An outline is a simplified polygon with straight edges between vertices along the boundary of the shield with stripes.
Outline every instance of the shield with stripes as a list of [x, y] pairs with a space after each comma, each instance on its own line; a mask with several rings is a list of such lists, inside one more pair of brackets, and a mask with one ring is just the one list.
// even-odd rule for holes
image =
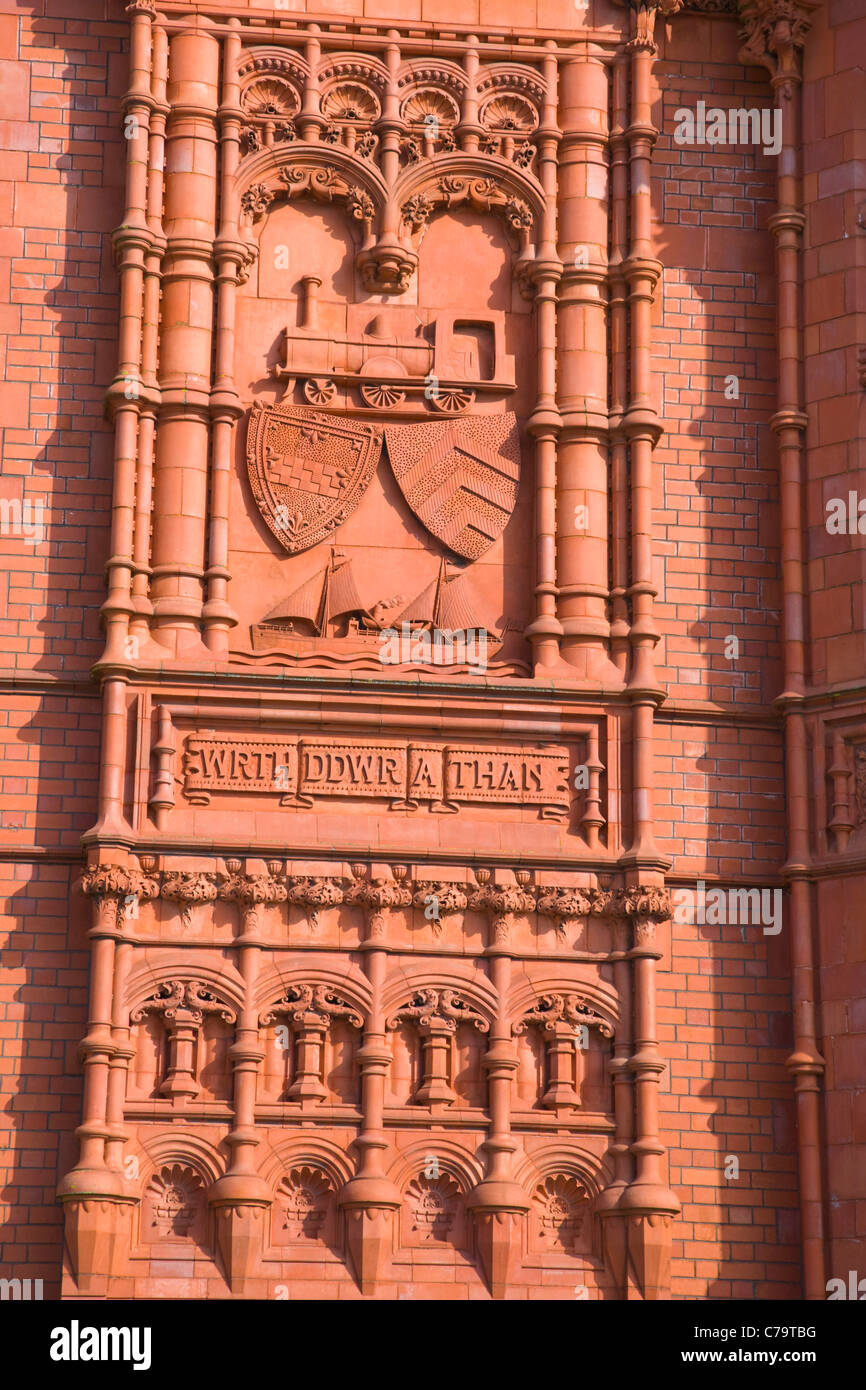
[[520, 461], [519, 433], [514, 413], [465, 417], [452, 421], [385, 427], [385, 437], [390, 463], [400, 490], [411, 510], [429, 531], [455, 553], [473, 561], [485, 553], [502, 532], [513, 511], [516, 502]]

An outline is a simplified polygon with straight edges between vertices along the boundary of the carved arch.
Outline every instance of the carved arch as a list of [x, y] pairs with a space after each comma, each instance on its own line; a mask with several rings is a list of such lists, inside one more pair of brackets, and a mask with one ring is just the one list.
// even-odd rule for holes
[[476, 87], [482, 106], [494, 95], [513, 93], [521, 95], [539, 110], [546, 96], [546, 85], [540, 73], [528, 65], [504, 62], [484, 65], [479, 70], [476, 81]]
[[312, 983], [325, 985], [336, 993], [365, 1018], [369, 1015], [372, 999], [369, 982], [356, 965], [336, 967], [314, 957], [283, 969], [273, 966], [263, 971], [257, 982], [252, 1001], [259, 1015], [268, 1013], [270, 1007], [279, 1001], [289, 986]]
[[304, 1164], [318, 1167], [329, 1176], [337, 1192], [353, 1176], [354, 1168], [346, 1153], [334, 1143], [322, 1137], [303, 1135], [284, 1138], [274, 1143], [262, 1159], [259, 1171], [262, 1178], [275, 1192], [285, 1173]]
[[406, 972], [386, 978], [382, 994], [382, 1008], [386, 1016], [399, 1008], [413, 993], [425, 988], [454, 990], [481, 1014], [488, 1024], [494, 1023], [497, 1011], [497, 994], [491, 985], [475, 976], [464, 976], [455, 961], [455, 968], [424, 969], [423, 975]]
[[249, 228], [265, 214], [273, 204], [307, 194], [320, 202], [344, 202], [359, 223], [371, 223], [378, 220], [387, 200], [387, 189], [377, 167], [369, 161], [356, 158], [345, 147], [292, 142], [264, 148], [242, 162], [235, 183], [235, 192], [245, 225]]
[[465, 93], [467, 85], [467, 78], [463, 69], [456, 63], [445, 60], [428, 61], [423, 59], [407, 60], [401, 65], [397, 77], [397, 86], [400, 93], [400, 103], [402, 107], [408, 95], [415, 89], [428, 88], [437, 88], [448, 93], [459, 102]]
[[298, 50], [273, 46], [259, 46], [245, 49], [238, 64], [238, 74], [241, 98], [249, 85], [264, 76], [278, 77], [293, 84], [301, 91], [309, 73], [309, 67], [303, 55]]
[[529, 1197], [545, 1178], [562, 1174], [576, 1178], [584, 1187], [593, 1202], [612, 1180], [613, 1172], [608, 1159], [599, 1155], [589, 1148], [582, 1145], [577, 1136], [565, 1143], [545, 1145], [515, 1160], [514, 1173], [515, 1179]]
[[143, 1191], [150, 1178], [164, 1166], [176, 1163], [190, 1166], [199, 1173], [207, 1189], [225, 1172], [225, 1162], [217, 1147], [197, 1135], [183, 1132], [173, 1128], [139, 1141], [138, 1146], [129, 1146], [133, 1153], [137, 1147], [144, 1160], [141, 1166], [141, 1190]]
[[365, 54], [362, 60], [353, 53], [324, 54], [317, 72], [318, 81], [323, 95], [331, 86], [341, 82], [357, 82], [374, 88], [380, 98], [384, 97], [389, 81], [388, 67], [380, 60]]
[[198, 981], [206, 985], [217, 999], [236, 1012], [243, 1008], [245, 992], [243, 980], [229, 961], [215, 965], [202, 960], [190, 960], [189, 954], [172, 953], [160, 956], [156, 961], [144, 961], [131, 969], [127, 982], [124, 1004], [132, 1011], [144, 1003], [157, 988], [170, 981]]
[[508, 161], [497, 158], [446, 152], [422, 163], [407, 166], [395, 183], [393, 198], [400, 211], [404, 233], [418, 232], [431, 216], [454, 207], [468, 205], [476, 211], [494, 213], [502, 219], [512, 243], [522, 254], [526, 253], [543, 211], [544, 201], [542, 189], [536, 180]]
[[615, 1033], [620, 1017], [618, 996], [613, 987], [600, 980], [564, 979], [562, 975], [544, 974], [526, 974], [519, 979], [509, 992], [507, 1003], [509, 1017], [514, 1025], [518, 1025], [526, 1012], [534, 1008], [541, 996], [557, 994], [561, 995], [576, 994], [598, 1013], [611, 1030]]
[[472, 1153], [450, 1138], [437, 1134], [434, 1138], [430, 1136], [412, 1143], [395, 1157], [388, 1173], [389, 1178], [402, 1193], [414, 1176], [424, 1171], [426, 1158], [435, 1151], [440, 1170], [449, 1174], [455, 1180], [464, 1198], [483, 1179], [483, 1166]]

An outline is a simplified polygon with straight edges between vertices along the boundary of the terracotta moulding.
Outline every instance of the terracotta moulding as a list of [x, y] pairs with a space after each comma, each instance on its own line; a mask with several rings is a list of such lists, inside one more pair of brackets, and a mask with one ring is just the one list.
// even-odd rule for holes
[[802, 473], [807, 418], [800, 395], [802, 374], [802, 255], [804, 220], [801, 183], [802, 51], [816, 4], [811, 0], [795, 0], [784, 7], [766, 0], [744, 0], [740, 7], [743, 43], [741, 61], [764, 66], [769, 71], [775, 106], [781, 108], [782, 143], [778, 158], [777, 210], [768, 223], [776, 244], [778, 371], [778, 407], [770, 422], [778, 441], [780, 475], [785, 689], [775, 702], [784, 716], [788, 857], [783, 871], [790, 886], [794, 1049], [786, 1064], [793, 1078], [797, 1111], [797, 1135], [804, 1290], [807, 1299], [823, 1300], [826, 1296], [824, 1185], [821, 1145], [821, 1084], [826, 1064], [818, 1048], [810, 872], [809, 751], [803, 703], [805, 691], [806, 580], [802, 527], [803, 506]]

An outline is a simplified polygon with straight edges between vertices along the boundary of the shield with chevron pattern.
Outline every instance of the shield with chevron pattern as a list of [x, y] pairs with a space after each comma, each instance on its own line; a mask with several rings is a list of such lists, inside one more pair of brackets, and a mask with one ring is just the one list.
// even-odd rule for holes
[[514, 413], [465, 417], [452, 421], [385, 427], [385, 437], [390, 463], [399, 487], [409, 507], [428, 530], [455, 553], [473, 561], [485, 553], [502, 532], [513, 511], [516, 502], [520, 462], [519, 434]]

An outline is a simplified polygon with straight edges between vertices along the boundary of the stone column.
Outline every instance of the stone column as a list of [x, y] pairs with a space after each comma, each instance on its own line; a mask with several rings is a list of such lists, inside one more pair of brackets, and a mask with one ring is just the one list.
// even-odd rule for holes
[[233, 184], [240, 157], [239, 145], [241, 114], [237, 70], [241, 48], [238, 20], [230, 20], [231, 30], [223, 44], [223, 81], [220, 111], [221, 182], [220, 189], [221, 221], [215, 244], [217, 297], [215, 377], [211, 398], [213, 449], [210, 492], [207, 583], [207, 600], [203, 608], [204, 640], [210, 651], [219, 657], [227, 656], [229, 632], [238, 621], [227, 600], [229, 539], [229, 494], [235, 421], [243, 414], [234, 379], [236, 292], [250, 254], [238, 230], [238, 203]]
[[628, 1065], [634, 1079], [635, 1107], [635, 1135], [630, 1149], [635, 1161], [635, 1180], [623, 1191], [618, 1206], [627, 1219], [629, 1261], [640, 1292], [645, 1301], [669, 1298], [671, 1222], [680, 1211], [679, 1201], [666, 1182], [661, 1163], [665, 1150], [658, 1134], [658, 1086], [665, 1067], [657, 1042], [655, 962], [662, 957], [656, 943], [657, 923], [671, 916], [666, 891], [656, 887], [640, 887], [626, 891], [625, 908], [634, 925], [634, 939], [631, 953], [634, 977], [633, 1010], [634, 1050]]
[[653, 295], [663, 267], [652, 255], [651, 228], [651, 158], [658, 132], [651, 121], [650, 81], [655, 49], [652, 33], [656, 11], [654, 6], [637, 14], [637, 33], [627, 47], [631, 57], [632, 99], [631, 118], [627, 131], [630, 171], [631, 241], [623, 272], [628, 291], [630, 342], [630, 393], [622, 424], [630, 446], [631, 476], [631, 582], [628, 592], [633, 607], [630, 634], [632, 661], [628, 687], [632, 708], [631, 734], [633, 779], [632, 815], [633, 833], [629, 858], [652, 866], [660, 863], [654, 835], [653, 795], [654, 791], [653, 741], [654, 710], [664, 696], [656, 681], [653, 654], [660, 635], [653, 619], [652, 538], [652, 451], [662, 431], [651, 397], [651, 312]]
[[107, 564], [108, 593], [101, 610], [106, 629], [106, 648], [102, 661], [119, 662], [135, 659], [135, 650], [127, 645], [130, 624], [135, 611], [132, 589], [138, 423], [141, 395], [142, 314], [145, 255], [152, 249], [151, 233], [147, 219], [147, 195], [149, 152], [148, 124], [152, 105], [150, 82], [152, 20], [156, 14], [148, 0], [135, 0], [126, 8], [131, 15], [130, 64], [130, 85], [124, 101], [124, 130], [127, 162], [124, 220], [112, 239], [120, 277], [120, 314], [117, 373], [105, 398], [115, 426], [114, 475], [110, 554]]
[[364, 968], [370, 982], [371, 1004], [363, 1041], [356, 1058], [361, 1072], [361, 1106], [363, 1118], [357, 1144], [360, 1157], [357, 1174], [344, 1185], [338, 1201], [345, 1213], [347, 1247], [361, 1293], [371, 1295], [380, 1280], [391, 1249], [393, 1222], [402, 1202], [399, 1191], [384, 1172], [383, 1157], [388, 1145], [384, 1127], [385, 1081], [392, 1055], [386, 1039], [386, 1024], [382, 998], [387, 959], [384, 947], [388, 908], [411, 904], [411, 892], [398, 881], [391, 883], [381, 878], [368, 882], [366, 865], [352, 865], [355, 882], [353, 899], [365, 908]]
[[535, 614], [525, 633], [532, 644], [536, 674], [543, 674], [559, 664], [559, 643], [563, 629], [556, 615], [556, 459], [561, 420], [556, 402], [557, 288], [563, 270], [556, 246], [557, 145], [561, 137], [557, 122], [557, 62], [551, 55], [543, 61], [547, 92], [541, 123], [535, 136], [538, 176], [544, 190], [544, 202], [537, 253], [531, 269], [534, 287], [537, 355], [537, 392], [535, 409], [526, 426], [535, 441], [536, 492], [535, 497]]
[[147, 221], [150, 239], [144, 262], [140, 403], [137, 481], [135, 503], [132, 597], [134, 610], [130, 630], [137, 643], [136, 656], [141, 655], [141, 647], [150, 639], [150, 621], [153, 610], [149, 595], [153, 468], [157, 422], [160, 400], [159, 384], [157, 375], [162, 261], [165, 245], [162, 223], [166, 121], [169, 109], [166, 100], [168, 41], [164, 27], [155, 26], [153, 32], [147, 202]]
[[164, 259], [159, 379], [161, 394], [155, 477], [152, 592], [154, 634], [175, 656], [191, 650], [200, 653], [208, 473], [214, 282], [213, 258], [217, 188], [216, 114], [218, 99], [219, 45], [201, 18], [170, 38], [168, 96], [170, 108], [166, 141], [165, 212], [166, 251]]
[[557, 334], [559, 354], [558, 406], [562, 422], [557, 465], [557, 518], [558, 616], [564, 630], [559, 647], [576, 680], [618, 679], [608, 659], [608, 479], [607, 442], [608, 424], [606, 292], [608, 229], [607, 187], [608, 75], [604, 62], [587, 48], [581, 57], [563, 64], [560, 85], [560, 114], [559, 241], [563, 270], [560, 284]]
[[77, 1164], [61, 1181], [57, 1192], [64, 1209], [66, 1247], [80, 1293], [104, 1293], [124, 1238], [128, 1239], [127, 1215], [133, 1199], [121, 1170], [106, 1163], [106, 1146], [117, 1138], [114, 1114], [109, 1118], [109, 1079], [115, 1054], [113, 1003], [116, 949], [122, 937], [120, 917], [125, 905], [141, 896], [155, 897], [158, 885], [137, 871], [110, 864], [86, 871], [82, 881], [83, 891], [94, 900], [94, 920], [89, 934], [91, 945], [90, 1001], [87, 1033], [80, 1046], [84, 1067], [82, 1122], [76, 1132], [81, 1145]]
[[215, 1211], [218, 1242], [232, 1294], [243, 1296], [255, 1275], [263, 1247], [265, 1216], [271, 1201], [271, 1190], [255, 1169], [254, 1153], [260, 1141], [255, 1122], [257, 1076], [265, 1056], [259, 1037], [259, 1015], [255, 1000], [255, 987], [259, 969], [261, 942], [261, 905], [286, 900], [288, 890], [277, 876], [280, 865], [268, 864], [269, 875], [243, 874], [239, 861], [227, 861], [230, 878], [223, 883], [221, 896], [239, 904], [241, 930], [235, 941], [238, 959], [238, 970], [244, 981], [244, 1002], [238, 1016], [235, 1040], [229, 1052], [234, 1074], [234, 1124], [226, 1139], [232, 1158], [226, 1173], [211, 1188], [207, 1199]]

